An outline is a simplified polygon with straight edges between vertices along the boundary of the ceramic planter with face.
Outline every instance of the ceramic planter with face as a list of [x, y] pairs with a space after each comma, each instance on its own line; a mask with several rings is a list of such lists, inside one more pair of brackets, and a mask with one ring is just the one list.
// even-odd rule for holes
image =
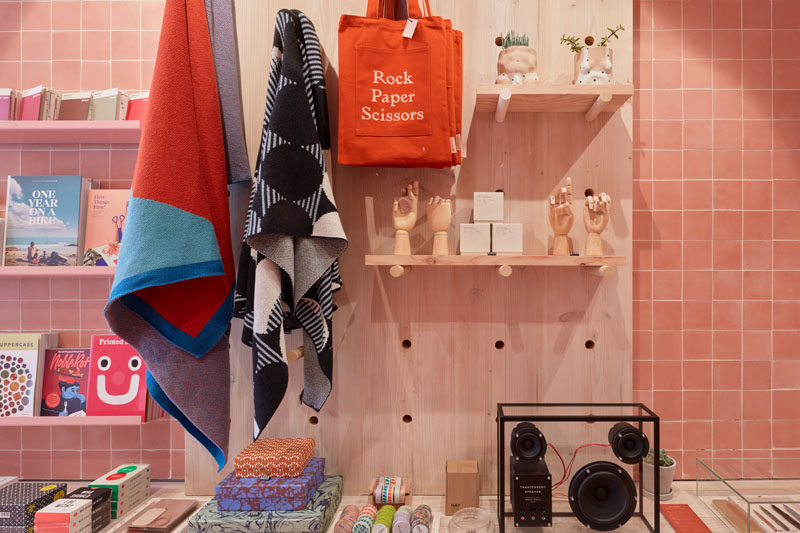
[[502, 50], [498, 56], [497, 69], [498, 75], [496, 79], [496, 84], [528, 84], [538, 81], [537, 68], [537, 56], [536, 52], [533, 48], [526, 46], [511, 46]]
[[575, 54], [574, 65], [574, 84], [608, 84], [612, 83], [613, 77], [613, 51], [610, 47], [604, 46], [585, 47], [579, 52]]

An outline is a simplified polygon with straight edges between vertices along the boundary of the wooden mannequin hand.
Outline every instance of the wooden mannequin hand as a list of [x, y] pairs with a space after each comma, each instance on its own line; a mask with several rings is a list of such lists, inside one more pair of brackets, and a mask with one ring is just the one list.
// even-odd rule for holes
[[556, 235], [566, 235], [570, 230], [574, 221], [574, 215], [572, 205], [572, 189], [571, 178], [567, 178], [567, 184], [565, 188], [561, 188], [556, 194], [550, 197], [549, 209], [548, 211], [550, 224], [553, 230]]
[[395, 230], [402, 230], [407, 232], [413, 229], [417, 219], [419, 190], [418, 181], [414, 182], [403, 188], [401, 192], [402, 196], [394, 199], [392, 215], [393, 221], [393, 226]]
[[438, 196], [434, 198], [430, 198], [427, 207], [427, 214], [428, 222], [433, 232], [446, 232], [450, 226], [452, 213], [451, 202], [449, 199], [443, 199]]
[[587, 196], [583, 212], [583, 216], [585, 228], [588, 233], [594, 233], [599, 234], [605, 229], [608, 223], [610, 215], [609, 209], [611, 200], [609, 195], [603, 192], [598, 196]]

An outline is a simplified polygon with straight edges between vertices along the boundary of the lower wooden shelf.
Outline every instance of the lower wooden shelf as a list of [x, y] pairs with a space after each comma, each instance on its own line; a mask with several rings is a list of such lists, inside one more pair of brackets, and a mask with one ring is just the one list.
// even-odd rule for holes
[[111, 266], [0, 266], [0, 278], [28, 278], [39, 277], [56, 278], [71, 277], [95, 278], [102, 277], [113, 277], [115, 273], [115, 267]]
[[141, 416], [70, 416], [63, 417], [55, 416], [11, 416], [7, 417], [0, 417], [0, 427], [41, 426], [137, 426], [143, 424]]
[[625, 256], [601, 256], [597, 257], [583, 256], [520, 255], [448, 255], [444, 256], [424, 255], [365, 255], [365, 265], [382, 266], [390, 266], [390, 274], [394, 277], [399, 277], [407, 273], [412, 267], [437, 266], [495, 266], [500, 275], [507, 277], [511, 275], [513, 266], [585, 267], [593, 269], [593, 273], [606, 277], [613, 275], [617, 266], [623, 266], [627, 263]]

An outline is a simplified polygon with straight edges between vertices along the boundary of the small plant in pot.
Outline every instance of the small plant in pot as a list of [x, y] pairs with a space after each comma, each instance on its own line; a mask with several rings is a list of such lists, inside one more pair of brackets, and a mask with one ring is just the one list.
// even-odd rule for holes
[[569, 46], [574, 55], [574, 71], [573, 84], [610, 84], [613, 80], [613, 50], [608, 46], [611, 39], [619, 39], [619, 32], [624, 31], [623, 25], [618, 25], [614, 28], [608, 28], [609, 33], [605, 36], [594, 47], [595, 41], [594, 36], [586, 36], [582, 45], [578, 37], [562, 35], [560, 43]]
[[530, 84], [538, 81], [537, 68], [537, 52], [529, 46], [529, 40], [526, 34], [517, 34], [512, 31], [503, 36], [498, 36], [495, 40], [496, 45], [502, 47], [497, 60], [497, 73], [496, 84]]
[[[670, 457], [665, 449], [661, 449], [658, 457], [659, 473], [659, 482], [660, 488], [659, 492], [661, 500], [667, 499], [672, 496], [672, 484], [677, 463], [674, 458]], [[654, 494], [654, 469], [655, 457], [652, 449], [644, 459], [643, 466], [643, 478], [642, 482], [645, 493]]]

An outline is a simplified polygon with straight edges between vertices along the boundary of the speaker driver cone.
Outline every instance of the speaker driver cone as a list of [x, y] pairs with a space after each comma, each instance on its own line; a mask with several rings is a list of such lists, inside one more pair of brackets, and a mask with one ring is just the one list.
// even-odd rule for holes
[[598, 461], [583, 466], [572, 478], [569, 489], [569, 503], [574, 514], [580, 522], [592, 529], [600, 531], [609, 531], [620, 527], [626, 523], [636, 510], [636, 489], [633, 481], [629, 474], [617, 464], [604, 461]]
[[522, 422], [517, 425], [512, 432], [511, 445], [511, 452], [517, 460], [537, 460], [544, 457], [547, 447], [547, 443], [543, 434], [534, 424], [527, 422]]
[[616, 424], [610, 429], [608, 437], [609, 443], [612, 447], [614, 455], [621, 461], [628, 464], [635, 464], [641, 461], [647, 454], [649, 450], [649, 440], [645, 434], [630, 424], [625, 422], [621, 422]]

